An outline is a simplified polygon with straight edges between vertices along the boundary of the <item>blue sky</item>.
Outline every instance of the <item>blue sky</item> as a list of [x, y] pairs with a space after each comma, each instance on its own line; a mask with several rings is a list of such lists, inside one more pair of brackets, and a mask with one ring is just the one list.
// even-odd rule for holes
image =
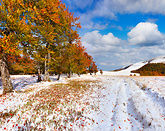
[[61, 0], [64, 2], [71, 12], [73, 12], [75, 16], [80, 17], [80, 20], [82, 27], [79, 31], [80, 36], [82, 37], [82, 41], [83, 45], [87, 48], [87, 52], [93, 57], [97, 64], [100, 69], [106, 70], [110, 70], [117, 69], [121, 67], [126, 66], [133, 63], [146, 60], [151, 59], [158, 56], [165, 56], [165, 0]]

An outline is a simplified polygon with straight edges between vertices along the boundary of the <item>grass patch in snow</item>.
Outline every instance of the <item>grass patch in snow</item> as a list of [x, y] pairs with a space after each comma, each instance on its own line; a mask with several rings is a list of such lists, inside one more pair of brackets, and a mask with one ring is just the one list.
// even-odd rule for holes
[[144, 84], [143, 83], [141, 89], [144, 90], [148, 89], [146, 88], [148, 87]]
[[16, 111], [11, 111], [7, 112], [0, 112], [0, 118], [5, 119], [9, 118], [15, 115], [16, 113]]
[[26, 89], [22, 92], [24, 93], [28, 93], [33, 91], [35, 89], [33, 88], [30, 88]]
[[148, 87], [144, 84], [140, 83], [137, 81], [135, 82], [137, 86], [141, 88], [141, 89], [145, 91], [147, 88]]
[[[15, 129], [19, 127], [20, 130], [46, 130], [44, 129], [53, 130], [57, 129], [60, 130], [71, 130], [76, 127], [80, 128], [81, 129], [83, 128], [85, 123], [85, 119], [87, 119], [92, 122], [93, 121], [83, 116], [83, 112], [84, 112], [87, 106], [90, 107], [90, 103], [86, 104], [87, 102], [88, 101], [83, 101], [84, 94], [88, 94], [89, 89], [94, 85], [95, 85], [96, 81], [86, 80], [81, 81], [75, 80], [71, 80], [66, 84], [57, 84], [50, 86], [50, 88], [43, 89], [30, 96], [26, 104], [25, 104], [14, 111], [13, 115], [11, 117], [10, 112], [5, 114], [5, 115], [2, 114], [1, 120], [1, 125], [7, 124], [6, 125], [6, 127], [10, 127], [10, 129]], [[10, 119], [15, 118], [15, 122], [6, 122], [6, 118], [10, 117]], [[22, 93], [28, 93], [33, 91], [33, 88], [31, 88], [26, 90]], [[0, 130], [4, 128], [4, 126], [0, 126]]]

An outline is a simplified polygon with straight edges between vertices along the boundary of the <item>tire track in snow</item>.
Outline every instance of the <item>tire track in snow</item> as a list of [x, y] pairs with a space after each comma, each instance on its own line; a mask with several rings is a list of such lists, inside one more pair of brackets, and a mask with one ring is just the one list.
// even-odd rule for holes
[[95, 119], [96, 123], [89, 127], [88, 129], [91, 131], [127, 131], [125, 130], [132, 131], [163, 131], [165, 128], [165, 122], [158, 108], [155, 104], [155, 103], [144, 91], [139, 88], [135, 81], [127, 77], [105, 76], [103, 76], [98, 78], [102, 80], [102, 85], [106, 88], [99, 90], [102, 97], [99, 98], [99, 111], [95, 112], [92, 112], [90, 117], [96, 118]]
[[[98, 126], [97, 130], [99, 131], [103, 129], [109, 131], [109, 130], [111, 127], [112, 123], [111, 119], [113, 115], [113, 112], [112, 112], [116, 104], [117, 96], [119, 92], [119, 82], [118, 82], [119, 80], [115, 78], [104, 77], [102, 80], [104, 81], [104, 84], [105, 90], [101, 90], [101, 94], [102, 94], [106, 97], [102, 97], [100, 100], [99, 105], [100, 111], [98, 117]], [[101, 122], [99, 123], [100, 120], [104, 120], [104, 122]]]
[[143, 123], [145, 131], [146, 130], [154, 130], [152, 131], [158, 130], [162, 130], [164, 128], [165, 122], [157, 106], [155, 106], [155, 104], [153, 100], [149, 97], [140, 89], [139, 88], [137, 84], [136, 86], [136, 82], [130, 79], [128, 79], [128, 81], [130, 85], [131, 88], [130, 89], [132, 96], [132, 101], [133, 101], [136, 108], [144, 119], [145, 116], [145, 122]]
[[147, 120], [143, 114], [142, 115], [138, 109], [137, 110], [136, 104], [133, 99], [133, 97], [131, 89], [132, 88], [129, 83], [130, 82], [125, 82], [127, 83], [126, 86], [127, 84], [126, 89], [126, 93], [128, 97], [128, 105], [127, 112], [129, 116], [130, 120], [129, 118], [131, 126], [131, 130], [141, 130], [145, 128], [148, 128], [149, 127], [151, 123], [148, 121]]
[[129, 123], [129, 117], [127, 113], [128, 98], [126, 94], [125, 85], [126, 87], [124, 80], [120, 78], [120, 81], [118, 81], [118, 85], [119, 91], [117, 95], [116, 102], [116, 103], [113, 110], [112, 123], [113, 123], [111, 129], [112, 130], [131, 130], [131, 125]]
[[115, 105], [117, 97], [117, 95], [119, 91], [118, 84], [119, 84], [118, 79], [117, 79], [113, 77], [101, 76], [103, 77], [99, 77], [99, 81], [100, 79], [102, 82], [102, 89], [98, 89], [97, 92], [96, 91], [98, 97], [96, 97], [92, 100], [98, 102], [99, 110], [95, 112], [90, 112], [90, 116], [88, 113], [88, 115], [91, 119], [95, 120], [95, 124], [89, 126], [89, 124], [86, 129], [86, 130], [95, 131], [109, 131], [109, 130], [111, 127], [112, 122], [111, 120], [113, 113], [112, 111]]
[[165, 107], [164, 109], [165, 105], [165, 101], [164, 97], [160, 96], [162, 95], [155, 91], [150, 90], [152, 89], [148, 87], [143, 88], [144, 85], [142, 83], [138, 82], [137, 81], [132, 79], [132, 81], [135, 81], [133, 82], [138, 83], [138, 85], [149, 98], [152, 99], [152, 100], [159, 110], [162, 116], [165, 117]]

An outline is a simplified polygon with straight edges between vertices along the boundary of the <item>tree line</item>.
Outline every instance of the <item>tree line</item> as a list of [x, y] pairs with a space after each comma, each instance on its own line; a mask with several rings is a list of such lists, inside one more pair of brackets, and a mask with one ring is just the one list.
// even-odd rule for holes
[[134, 73], [138, 73], [142, 76], [165, 76], [165, 64], [161, 63], [151, 63], [147, 64], [140, 68], [136, 70], [130, 72]]
[[10, 77], [10, 73], [15, 72], [20, 72], [20, 70], [27, 72], [35, 72], [33, 67], [37, 67], [38, 77], [38, 81], [41, 81], [41, 69], [44, 69], [44, 81], [49, 81], [49, 73], [54, 72], [58, 74], [58, 80], [62, 73], [67, 73], [70, 78], [72, 73], [76, 73], [79, 75], [82, 73], [88, 73], [98, 72], [96, 64], [93, 60], [92, 56], [88, 54], [85, 48], [82, 44], [81, 39], [78, 33], [78, 29], [81, 28], [79, 18], [75, 17], [73, 13], [69, 12], [64, 3], [58, 0], [1, 0], [0, 5], [0, 59], [0, 66], [2, 79], [3, 89], [3, 94], [13, 91], [13, 86]]

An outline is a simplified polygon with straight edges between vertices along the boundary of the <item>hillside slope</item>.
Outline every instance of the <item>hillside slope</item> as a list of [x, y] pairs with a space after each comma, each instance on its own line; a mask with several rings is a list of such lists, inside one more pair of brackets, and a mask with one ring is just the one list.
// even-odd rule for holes
[[151, 63], [147, 64], [140, 68], [136, 70], [130, 72], [135, 73], [140, 73], [141, 76], [165, 76], [165, 64], [163, 63]]
[[129, 66], [127, 67], [129, 68], [124, 68], [119, 71], [104, 71], [103, 74], [106, 75], [122, 75], [127, 76], [134, 75], [134, 74], [138, 76], [141, 74], [137, 73], [131, 73], [131, 71], [136, 70], [137, 70], [147, 64], [152, 63], [165, 63], [165, 56], [159, 56], [161, 57], [154, 58], [150, 60], [138, 62]]

